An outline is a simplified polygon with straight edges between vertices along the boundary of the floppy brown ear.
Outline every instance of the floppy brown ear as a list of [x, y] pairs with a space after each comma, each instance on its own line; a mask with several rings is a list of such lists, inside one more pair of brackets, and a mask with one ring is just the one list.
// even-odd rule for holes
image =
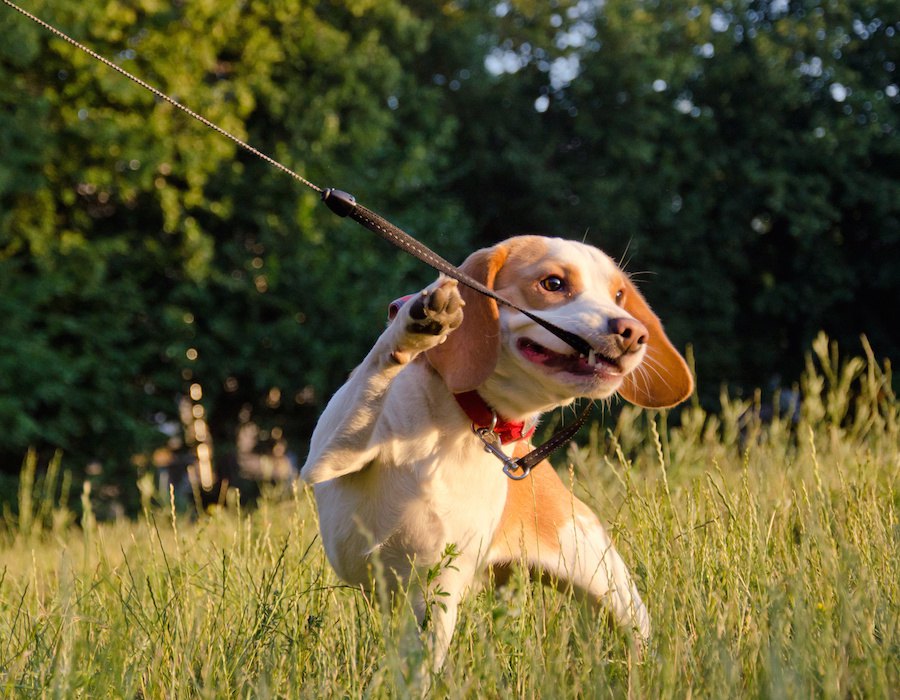
[[687, 399], [693, 391], [693, 379], [687, 364], [666, 336], [660, 320], [652, 310], [634, 285], [625, 278], [625, 298], [624, 309], [634, 317], [645, 325], [649, 332], [649, 338], [646, 356], [640, 366], [626, 377], [618, 393], [631, 403], [648, 408], [664, 408], [673, 406]]
[[[500, 343], [499, 309], [495, 301], [461, 284], [460, 293], [465, 303], [462, 324], [447, 336], [446, 341], [426, 352], [427, 359], [440, 375], [452, 393], [460, 393], [473, 390], [482, 384], [492, 372], [498, 359]], [[497, 274], [505, 262], [508, 252], [504, 246], [499, 245], [491, 248], [479, 250], [469, 256], [459, 269], [492, 289]]]

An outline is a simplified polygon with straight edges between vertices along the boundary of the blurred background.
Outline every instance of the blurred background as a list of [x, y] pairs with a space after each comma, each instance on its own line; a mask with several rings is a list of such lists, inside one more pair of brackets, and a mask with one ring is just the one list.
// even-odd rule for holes
[[[22, 6], [322, 186], [339, 186], [458, 264], [472, 250], [517, 233], [542, 233], [585, 240], [606, 250], [631, 272], [679, 348], [691, 347], [698, 379], [698, 401], [714, 409], [721, 390], [767, 396], [795, 385], [811, 342], [820, 329], [854, 353], [865, 333], [877, 359], [900, 356], [900, 124], [900, 5], [894, 0], [667, 2], [620, 0], [427, 1], [371, 0], [33, 1]], [[111, 513], [133, 512], [139, 499], [135, 481], [147, 474], [162, 491], [190, 477], [194, 491], [219, 499], [221, 481], [289, 478], [302, 459], [318, 413], [382, 329], [388, 302], [433, 280], [433, 271], [320, 205], [315, 194], [5, 7], [0, 11], [0, 501], [15, 500], [17, 477], [28, 450], [40, 466], [59, 456], [76, 479], [90, 479]]]

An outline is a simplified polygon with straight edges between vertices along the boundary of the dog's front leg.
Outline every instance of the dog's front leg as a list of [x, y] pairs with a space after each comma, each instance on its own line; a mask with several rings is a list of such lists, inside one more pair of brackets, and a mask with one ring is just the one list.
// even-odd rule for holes
[[362, 363], [329, 402], [314, 431], [307, 460], [301, 471], [302, 478], [309, 483], [319, 483], [361, 470], [375, 458], [380, 447], [371, 440], [381, 415], [385, 397], [391, 382], [403, 368], [419, 354], [437, 345], [462, 322], [462, 308], [464, 304], [459, 294], [456, 281], [443, 277], [408, 301], [378, 339]]
[[458, 618], [459, 605], [467, 589], [475, 575], [475, 561], [462, 556], [443, 569], [436, 579], [430, 582], [427, 591], [420, 590], [412, 593], [414, 597], [414, 610], [423, 634], [423, 641], [429, 653], [431, 671], [436, 672], [440, 671], [446, 660]]

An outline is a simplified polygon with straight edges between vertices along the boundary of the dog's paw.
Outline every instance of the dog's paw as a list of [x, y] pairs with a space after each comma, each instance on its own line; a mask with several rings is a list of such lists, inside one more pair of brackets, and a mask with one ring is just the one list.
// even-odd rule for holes
[[[397, 320], [401, 322], [401, 335], [396, 342], [395, 348], [398, 353], [421, 352], [439, 344], [462, 323], [464, 302], [461, 298], [456, 280], [442, 277], [433, 285], [423, 290], [407, 303]], [[407, 357], [397, 357], [401, 361], [409, 361]]]
[[406, 327], [407, 333], [435, 336], [442, 336], [457, 328], [462, 323], [464, 303], [459, 293], [456, 280], [445, 279], [441, 281], [432, 288], [425, 289], [411, 301], [408, 313], [410, 317]]

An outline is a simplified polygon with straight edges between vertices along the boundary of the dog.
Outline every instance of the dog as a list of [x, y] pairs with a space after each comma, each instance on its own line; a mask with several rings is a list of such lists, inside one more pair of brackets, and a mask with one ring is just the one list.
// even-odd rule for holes
[[[548, 462], [542, 462], [521, 480], [508, 479], [497, 456], [488, 452], [472, 427], [491, 427], [504, 443], [504, 453], [518, 458], [532, 449], [528, 437], [541, 414], [572, 403], [576, 398], [605, 399], [616, 394], [641, 407], [666, 408], [685, 400], [693, 391], [693, 378], [685, 361], [669, 341], [660, 322], [626, 274], [607, 255], [591, 245], [555, 238], [519, 236], [473, 253], [459, 268], [517, 305], [586, 340], [595, 351], [586, 357], [526, 316], [443, 276], [396, 308], [394, 316], [363, 361], [328, 403], [313, 433], [301, 478], [313, 484], [326, 556], [340, 578], [353, 585], [370, 585], [373, 558], [377, 556], [393, 587], [410, 586], [419, 623], [427, 622], [434, 671], [444, 665], [461, 600], [489, 568], [519, 562], [585, 594], [642, 643], [650, 637], [650, 617], [630, 573], [597, 516], [569, 491]], [[441, 592], [440, 604], [430, 604], [423, 582], [438, 564], [433, 587]], [[440, 567], [449, 551], [453, 563]]]

